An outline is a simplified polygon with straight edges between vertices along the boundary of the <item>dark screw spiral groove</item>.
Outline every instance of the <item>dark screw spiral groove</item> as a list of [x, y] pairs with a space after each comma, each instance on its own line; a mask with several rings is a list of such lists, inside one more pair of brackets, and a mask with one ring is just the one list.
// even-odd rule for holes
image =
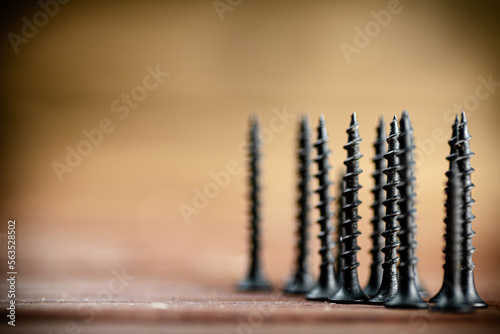
[[385, 223], [385, 231], [381, 233], [385, 240], [385, 245], [382, 249], [384, 256], [382, 279], [381, 285], [375, 296], [370, 299], [367, 303], [374, 304], [384, 304], [388, 301], [393, 298], [397, 291], [398, 285], [398, 280], [397, 265], [399, 258], [397, 254], [397, 248], [400, 244], [397, 235], [400, 228], [397, 218], [400, 214], [398, 203], [400, 199], [400, 194], [398, 188], [400, 181], [399, 172], [400, 164], [398, 155], [399, 151], [399, 130], [396, 115], [390, 125], [390, 133], [387, 139], [388, 147], [388, 152], [383, 156], [387, 161], [387, 166], [383, 173], [387, 176], [387, 181], [383, 188], [386, 192], [386, 200], [383, 201], [383, 205], [387, 208], [384, 217], [382, 218]]
[[359, 183], [359, 175], [362, 171], [359, 167], [359, 160], [362, 156], [359, 151], [359, 146], [361, 139], [359, 135], [359, 124], [356, 118], [356, 114], [352, 113], [351, 122], [349, 127], [346, 131], [348, 135], [348, 142], [344, 147], [347, 152], [347, 159], [343, 162], [346, 166], [346, 173], [344, 176], [345, 188], [343, 192], [344, 201], [343, 205], [342, 240], [341, 254], [343, 261], [342, 273], [343, 279], [341, 283], [340, 288], [329, 300], [336, 303], [358, 303], [369, 299], [362, 290], [359, 284], [357, 268], [360, 264], [357, 260], [357, 253], [360, 249], [357, 243], [357, 238], [361, 234], [357, 227], [357, 223], [361, 218], [358, 214], [358, 207], [361, 203], [358, 197], [358, 192], [361, 187]]
[[413, 144], [413, 129], [411, 125], [408, 113], [405, 110], [400, 121], [400, 133], [398, 139], [400, 147], [398, 155], [401, 165], [398, 171], [400, 176], [400, 183], [398, 187], [401, 197], [398, 203], [401, 212], [398, 218], [400, 226], [399, 238], [400, 244], [398, 252], [400, 258], [399, 267], [399, 281], [398, 290], [393, 299], [386, 303], [386, 307], [403, 308], [428, 308], [427, 303], [422, 300], [419, 294], [416, 282], [416, 267], [417, 259], [415, 255], [416, 244], [415, 237], [415, 229], [416, 231], [414, 200], [415, 196], [414, 189], [414, 183], [415, 179], [413, 170], [415, 163], [413, 159], [413, 151], [415, 147]]
[[375, 151], [375, 155], [372, 160], [375, 166], [375, 169], [372, 175], [374, 182], [374, 186], [371, 191], [374, 197], [374, 201], [371, 207], [373, 211], [373, 215], [371, 221], [373, 227], [373, 231], [370, 237], [372, 240], [372, 247], [370, 251], [372, 259], [370, 269], [370, 277], [367, 286], [364, 291], [369, 296], [374, 296], [380, 287], [382, 279], [382, 269], [381, 265], [383, 261], [381, 249], [383, 245], [381, 234], [383, 230], [383, 222], [382, 218], [384, 214], [384, 210], [382, 202], [385, 198], [383, 187], [385, 183], [383, 171], [385, 167], [384, 155], [386, 152], [386, 144], [385, 123], [383, 117], [381, 117], [377, 129], [377, 137], [374, 145]]
[[308, 292], [312, 286], [312, 278], [309, 271], [308, 259], [308, 248], [307, 246], [309, 237], [308, 230], [310, 224], [309, 215], [310, 208], [309, 204], [310, 190], [310, 155], [311, 151], [310, 136], [310, 129], [308, 119], [305, 115], [300, 122], [300, 130], [298, 142], [298, 151], [297, 155], [298, 161], [298, 171], [299, 181], [297, 187], [299, 195], [297, 201], [298, 209], [297, 222], [298, 220], [297, 239], [297, 252], [295, 272], [285, 285], [284, 291], [288, 293], [301, 294]]
[[474, 271], [475, 265], [472, 259], [472, 254], [476, 251], [472, 244], [472, 239], [476, 234], [472, 229], [471, 223], [476, 218], [472, 213], [471, 207], [475, 202], [471, 195], [474, 185], [471, 181], [471, 175], [474, 171], [470, 163], [471, 157], [475, 155], [470, 148], [470, 141], [471, 137], [469, 133], [467, 120], [464, 112], [462, 113], [461, 121], [458, 128], [458, 139], [456, 145], [458, 155], [456, 160], [461, 176], [463, 190], [463, 222], [462, 261], [462, 283], [463, 291], [467, 299], [477, 308], [484, 308], [488, 306], [480, 297], [476, 290], [474, 280]]
[[337, 284], [334, 273], [334, 258], [332, 250], [334, 246], [334, 242], [332, 238], [333, 227], [331, 222], [333, 215], [330, 207], [334, 198], [330, 194], [329, 190], [332, 184], [329, 178], [329, 170], [333, 167], [329, 164], [328, 157], [332, 154], [328, 147], [328, 136], [323, 115], [321, 115], [319, 120], [317, 141], [314, 145], [317, 150], [317, 157], [314, 159], [318, 166], [318, 172], [314, 175], [318, 180], [318, 187], [316, 191], [319, 196], [319, 201], [317, 206], [320, 214], [318, 221], [320, 228], [319, 238], [321, 243], [319, 253], [321, 257], [320, 272], [318, 281], [313, 289], [307, 294], [306, 298], [313, 300], [327, 300], [337, 289]]
[[243, 291], [252, 290], [270, 290], [271, 287], [264, 275], [261, 268], [260, 251], [260, 165], [260, 136], [259, 123], [257, 117], [251, 117], [251, 124], [248, 150], [249, 156], [249, 169], [250, 173], [249, 178], [250, 191], [249, 195], [250, 205], [249, 211], [250, 217], [250, 265], [247, 277], [238, 284], [238, 289]]

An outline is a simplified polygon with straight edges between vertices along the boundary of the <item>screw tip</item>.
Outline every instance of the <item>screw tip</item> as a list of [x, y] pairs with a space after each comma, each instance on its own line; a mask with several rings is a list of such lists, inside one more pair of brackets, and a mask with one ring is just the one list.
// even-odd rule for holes
[[358, 121], [357, 120], [356, 112], [353, 112], [351, 116], [351, 121], [350, 126], [359, 125]]
[[464, 111], [462, 111], [460, 124], [458, 124], [458, 139], [461, 140], [465, 140], [470, 139], [470, 135], [468, 127], [468, 122]]
[[461, 114], [461, 123], [463, 123], [467, 122], [466, 114], [465, 111], [462, 111]]
[[390, 135], [394, 135], [398, 133], [399, 133], [398, 123], [397, 118], [397, 116], [394, 116], [392, 122], [391, 120], [390, 129]]
[[323, 138], [324, 139], [328, 137], [327, 132], [324, 116], [322, 113], [319, 117], [319, 121], [317, 129], [318, 129], [318, 139], [321, 138]]
[[379, 123], [377, 129], [376, 128], [378, 138], [381, 138], [383, 135], [385, 138], [385, 120], [383, 116], [380, 116], [379, 121]]
[[452, 129], [458, 129], [460, 123], [458, 114], [456, 115], [455, 116], [454, 123], [452, 125]]
[[401, 119], [400, 120], [400, 125], [401, 131], [406, 132], [411, 130], [411, 125], [409, 115], [407, 111], [408, 110], [403, 110]]
[[303, 128], [307, 128], [309, 124], [309, 116], [305, 114], [303, 114], [301, 118], [301, 125]]
[[253, 113], [250, 117], [250, 124], [253, 126], [258, 126], [259, 122], [259, 120], [258, 115], [254, 114]]

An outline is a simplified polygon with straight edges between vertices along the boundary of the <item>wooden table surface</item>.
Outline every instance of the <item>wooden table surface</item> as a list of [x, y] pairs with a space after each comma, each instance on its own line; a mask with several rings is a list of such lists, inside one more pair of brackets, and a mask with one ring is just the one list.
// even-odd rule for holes
[[[19, 293], [16, 303], [16, 327], [7, 326], [4, 320], [1, 325], [1, 333], [301, 333], [305, 332], [324, 333], [340, 332], [345, 333], [369, 332], [374, 333], [497, 333], [500, 329], [500, 303], [496, 293], [497, 285], [493, 282], [481, 286], [482, 296], [490, 304], [489, 308], [476, 311], [467, 315], [438, 313], [425, 310], [390, 310], [380, 306], [356, 305], [339, 305], [322, 302], [306, 301], [303, 297], [283, 295], [279, 289], [266, 293], [238, 293], [230, 279], [223, 280], [221, 284], [209, 279], [203, 283], [196, 277], [186, 277], [172, 281], [157, 271], [155, 276], [146, 265], [136, 266], [130, 266], [103, 271], [101, 276], [83, 266], [65, 274], [50, 276], [50, 269], [42, 275], [43, 269], [30, 274], [29, 268], [20, 272], [17, 287]], [[432, 292], [438, 288], [439, 281], [426, 283]], [[1, 308], [5, 311], [6, 299], [1, 299]], [[62, 268], [71, 266], [59, 263]], [[31, 263], [31, 269], [36, 268], [36, 264]]]
[[17, 301], [17, 326], [7, 331], [14, 333], [64, 333], [105, 333], [139, 332], [144, 333], [292, 333], [306, 332], [314, 329], [314, 332], [343, 332], [354, 333], [358, 332], [387, 333], [478, 333], [488, 332], [497, 333], [500, 328], [500, 303], [490, 301], [490, 308], [483, 310], [479, 310], [469, 315], [447, 314], [431, 312], [424, 310], [390, 310], [378, 306], [356, 305], [337, 305], [324, 302], [307, 302], [301, 297], [285, 296], [279, 291], [268, 293], [236, 293], [229, 287], [204, 286], [186, 283], [186, 284], [170, 286], [176, 296], [169, 299], [133, 298], [129, 295], [118, 295], [108, 301], [98, 301], [87, 298], [77, 300], [45, 298], [41, 299], [22, 299]]

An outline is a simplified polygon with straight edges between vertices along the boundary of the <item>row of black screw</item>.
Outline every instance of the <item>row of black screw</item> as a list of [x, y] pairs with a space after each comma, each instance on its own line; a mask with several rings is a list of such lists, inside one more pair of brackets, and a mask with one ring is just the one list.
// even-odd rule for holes
[[[398, 127], [396, 116], [391, 122], [389, 135], [386, 139], [383, 118], [379, 122], [375, 144], [373, 203], [372, 261], [368, 285], [363, 291], [359, 285], [357, 253], [360, 249], [356, 240], [360, 234], [357, 223], [361, 218], [358, 214], [359, 199], [358, 192], [362, 185], [358, 183], [360, 153], [359, 124], [354, 113], [347, 131], [348, 143], [343, 147], [347, 150], [346, 169], [339, 183], [341, 194], [338, 200], [339, 212], [337, 218], [337, 259], [332, 252], [336, 245], [333, 239], [332, 213], [331, 206], [334, 199], [329, 192], [331, 188], [328, 139], [324, 117], [320, 116], [317, 141], [315, 142], [318, 186], [318, 203], [321, 247], [319, 252], [321, 257], [320, 270], [317, 282], [313, 283], [307, 261], [308, 249], [307, 245], [309, 220], [310, 136], [308, 118], [304, 116], [300, 124], [298, 156], [298, 209], [297, 255], [294, 273], [285, 285], [284, 292], [296, 294], [306, 294], [306, 298], [312, 300], [328, 300], [335, 303], [356, 303], [379, 304], [395, 308], [427, 308], [428, 304], [421, 298], [426, 296], [426, 291], [421, 287], [416, 268], [415, 209], [413, 142], [413, 130], [408, 113], [404, 111]], [[440, 292], [430, 300], [434, 304], [433, 309], [444, 311], [466, 312], [488, 305], [478, 296], [474, 283], [472, 254], [475, 250], [470, 239], [476, 234], [471, 230], [472, 215], [471, 206], [474, 202], [471, 196], [471, 174], [474, 170], [471, 165], [470, 137], [466, 118], [463, 112], [461, 122], [456, 119], [450, 141], [450, 168], [446, 174], [448, 178], [447, 188], [444, 281]], [[248, 275], [239, 285], [239, 290], [269, 290], [271, 286], [262, 274], [259, 258], [259, 142], [258, 120], [253, 118], [251, 124], [249, 152], [250, 156], [250, 175], [251, 261]], [[382, 247], [382, 236], [386, 243]]]

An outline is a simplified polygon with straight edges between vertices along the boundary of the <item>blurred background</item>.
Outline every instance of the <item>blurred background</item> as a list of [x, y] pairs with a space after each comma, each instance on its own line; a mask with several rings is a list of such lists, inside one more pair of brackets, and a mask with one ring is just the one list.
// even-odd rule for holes
[[[192, 281], [199, 284], [232, 286], [246, 273], [248, 211], [245, 145], [249, 115], [258, 115], [264, 132], [262, 190], [263, 257], [266, 273], [277, 287], [292, 270], [296, 222], [296, 142], [299, 116], [307, 113], [315, 129], [319, 115], [324, 113], [331, 140], [332, 179], [337, 183], [345, 157], [346, 131], [352, 111], [357, 113], [362, 141], [360, 209], [360, 278], [363, 285], [367, 283], [369, 263], [373, 142], [378, 118], [383, 115], [387, 123], [406, 108], [412, 120], [417, 144], [418, 247], [419, 272], [432, 294], [442, 283], [445, 174], [453, 116], [463, 108], [469, 120], [473, 151], [474, 213], [476, 280], [478, 291], [488, 300], [500, 297], [499, 189], [500, 51], [498, 36], [500, 22], [498, 1], [268, 1], [71, 1], [66, 4], [53, 1], [3, 2], [0, 74], [1, 146], [1, 243], [5, 246], [8, 218], [17, 220], [18, 298], [96, 298], [96, 290], [89, 282], [106, 282], [118, 270], [134, 277], [127, 287], [131, 295], [135, 288], [156, 297], [168, 286]], [[316, 213], [312, 210], [311, 265], [316, 272], [319, 263]], [[6, 251], [2, 245], [1, 261], [6, 264]], [[219, 174], [219, 186], [213, 179]]]

